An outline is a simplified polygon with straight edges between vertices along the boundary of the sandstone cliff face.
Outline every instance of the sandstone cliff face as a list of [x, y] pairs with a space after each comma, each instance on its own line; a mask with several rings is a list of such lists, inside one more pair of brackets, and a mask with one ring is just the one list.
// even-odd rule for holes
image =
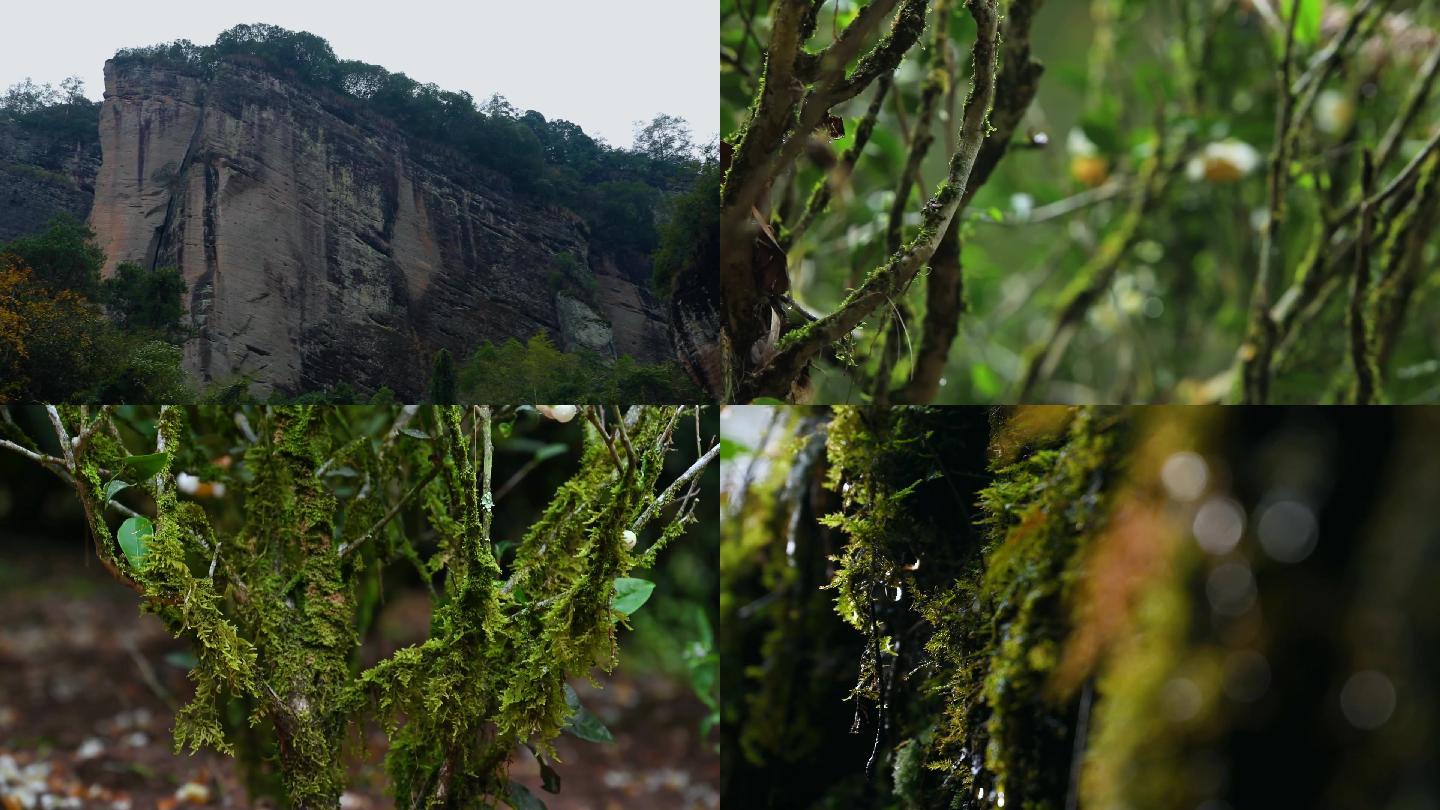
[[564, 251], [589, 264], [597, 280], [598, 320], [611, 325], [615, 350], [652, 363], [671, 356], [665, 315], [635, 279], [643, 274], [591, 249], [584, 223], [567, 211], [528, 203], [508, 191], [502, 178], [488, 176], [454, 155], [440, 155], [360, 111], [342, 97], [325, 97], [244, 65], [225, 64], [207, 81], [146, 62], [106, 65], [106, 91], [100, 121], [103, 154], [90, 221], [112, 267], [122, 260], [180, 267], [188, 286], [187, 310], [198, 337], [186, 344], [185, 365], [207, 381], [250, 376], [253, 394], [296, 393], [347, 383], [364, 392], [388, 385], [405, 399], [423, 394], [431, 351], [444, 347], [462, 358], [484, 340], [524, 339], [544, 330], [561, 343], [563, 313], [545, 279], [555, 254]]
[[16, 237], [38, 233], [50, 219], [59, 214], [67, 214], [84, 221], [91, 209], [96, 173], [100, 164], [99, 146], [69, 143], [32, 132], [19, 125], [0, 122], [0, 244]]

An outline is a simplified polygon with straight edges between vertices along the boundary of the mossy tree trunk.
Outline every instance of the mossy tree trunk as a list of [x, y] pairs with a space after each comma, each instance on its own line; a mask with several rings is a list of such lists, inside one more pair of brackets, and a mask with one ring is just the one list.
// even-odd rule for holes
[[[727, 782], [757, 807], [1134, 808], [1292, 806], [1338, 808], [1440, 796], [1429, 762], [1440, 749], [1426, 725], [1435, 712], [1437, 605], [1429, 582], [1440, 572], [1440, 524], [1422, 492], [1433, 487], [1440, 427], [1433, 413], [1031, 408], [1007, 410], [846, 408], [782, 413], [787, 438], [769, 443], [768, 472], [735, 501], [722, 546], [722, 615], [726, 623], [725, 737]], [[827, 445], [823, 459], [806, 459], [817, 431]], [[799, 469], [827, 488], [789, 485]], [[808, 570], [826, 571], [818, 587], [806, 591]]]

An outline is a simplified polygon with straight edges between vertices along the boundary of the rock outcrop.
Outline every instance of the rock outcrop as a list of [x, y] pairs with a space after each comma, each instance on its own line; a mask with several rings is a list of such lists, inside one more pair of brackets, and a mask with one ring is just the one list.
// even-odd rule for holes
[[[100, 131], [103, 154], [90, 221], [109, 260], [107, 273], [121, 260], [180, 267], [188, 287], [186, 309], [197, 336], [186, 345], [185, 366], [207, 382], [249, 376], [253, 394], [308, 392], [346, 383], [363, 392], [387, 386], [404, 399], [423, 394], [428, 356], [441, 347], [462, 358], [483, 341], [524, 340], [543, 330], [560, 343], [566, 333], [593, 332], [594, 323], [565, 323], [566, 315], [608, 323], [614, 351], [651, 363], [672, 357], [665, 315], [641, 282], [649, 270], [592, 248], [584, 222], [567, 210], [529, 202], [510, 191], [506, 180], [434, 147], [413, 141], [346, 98], [301, 86], [244, 64], [224, 62], [206, 79], [151, 62], [107, 63]], [[587, 264], [596, 278], [596, 312], [562, 308], [546, 279], [557, 254], [564, 252]]]
[[41, 231], [49, 220], [57, 215], [66, 214], [83, 221], [89, 214], [92, 205], [95, 177], [101, 162], [99, 144], [73, 142], [34, 132], [19, 124], [0, 122], [0, 243]]

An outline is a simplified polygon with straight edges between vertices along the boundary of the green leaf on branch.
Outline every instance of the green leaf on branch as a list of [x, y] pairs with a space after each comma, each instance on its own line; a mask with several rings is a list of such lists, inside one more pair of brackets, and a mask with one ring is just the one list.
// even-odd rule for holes
[[513, 810], [546, 810], [545, 804], [531, 793], [525, 786], [517, 782], [511, 781], [509, 785], [509, 794], [507, 798], [507, 802]]
[[[1298, 13], [1295, 36], [1297, 43], [1303, 46], [1312, 46], [1319, 41], [1324, 5], [1323, 0], [1283, 0], [1281, 4], [1284, 13], [1283, 18], [1286, 25], [1288, 25], [1292, 15]], [[1279, 43], [1283, 51], [1284, 35], [1283, 30], [1279, 35]]]
[[720, 461], [728, 461], [740, 456], [752, 453], [753, 449], [746, 445], [728, 438], [722, 437], [720, 441]]
[[122, 523], [117, 533], [117, 538], [123, 552], [133, 567], [139, 569], [148, 550], [148, 545], [153, 535], [153, 527], [150, 521], [145, 517], [137, 516], [129, 518]]
[[118, 480], [113, 480], [106, 484], [103, 493], [107, 503], [112, 500], [117, 494], [130, 486], [129, 482]]
[[655, 583], [642, 579], [624, 577], [615, 579], [615, 595], [613, 606], [615, 610], [628, 616], [632, 614], [647, 602], [655, 587]]
[[613, 735], [603, 723], [583, 706], [573, 688], [567, 683], [565, 687], [566, 702], [571, 714], [564, 727], [565, 731], [583, 740], [602, 743], [613, 742]]
[[123, 466], [134, 473], [136, 477], [142, 479], [154, 476], [160, 472], [166, 462], [166, 454], [162, 453], [141, 455], [134, 455], [126, 457], [123, 462]]
[[407, 436], [423, 440], [428, 440], [432, 437], [427, 433], [421, 430], [414, 428], [405, 428], [400, 432]]
[[532, 745], [525, 743], [525, 747], [529, 750], [539, 764], [542, 780], [542, 789], [553, 794], [558, 794], [561, 790], [561, 778], [559, 774], [536, 748]]
[[558, 794], [561, 790], [561, 778], [557, 771], [547, 762], [542, 758], [537, 757], [540, 767], [542, 782], [542, 788], [546, 791], [553, 794]]
[[552, 443], [545, 445], [536, 451], [533, 459], [537, 462], [542, 462], [551, 458], [556, 457], [565, 453], [569, 450], [569, 446], [563, 443]]

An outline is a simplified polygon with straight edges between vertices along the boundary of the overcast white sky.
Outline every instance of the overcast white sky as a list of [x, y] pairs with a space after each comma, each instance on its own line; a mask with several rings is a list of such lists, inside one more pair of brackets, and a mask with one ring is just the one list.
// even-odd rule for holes
[[549, 118], [564, 118], [620, 147], [631, 144], [634, 124], [664, 112], [684, 117], [702, 145], [718, 134], [718, 76], [714, 55], [719, 30], [716, 0], [241, 0], [176, 0], [37, 2], [6, 3], [0, 21], [9, 35], [0, 51], [0, 89], [27, 78], [57, 84], [71, 74], [85, 79], [87, 94], [98, 100], [103, 93], [102, 64], [118, 49], [186, 38], [201, 44], [211, 44], [219, 32], [238, 23], [262, 22], [314, 33], [328, 40], [340, 58], [359, 59], [449, 90], [465, 90], [481, 100], [498, 91], [521, 109], [535, 109]]

